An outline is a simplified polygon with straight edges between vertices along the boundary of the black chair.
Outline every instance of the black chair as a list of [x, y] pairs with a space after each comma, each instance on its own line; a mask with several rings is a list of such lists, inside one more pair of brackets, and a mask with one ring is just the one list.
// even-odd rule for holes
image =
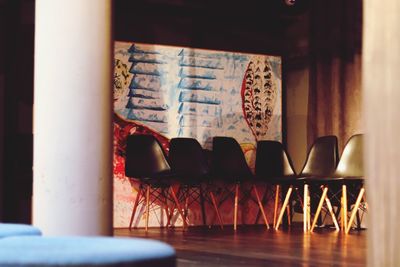
[[[260, 182], [275, 186], [275, 195], [274, 214], [273, 227], [277, 229], [277, 223], [281, 221], [284, 211], [288, 204], [289, 198], [286, 198], [282, 206], [282, 216], [279, 216], [277, 221], [277, 213], [279, 201], [280, 186], [289, 187], [287, 195], [290, 196], [292, 190], [291, 183], [292, 185], [297, 177], [290, 158], [288, 154], [281, 143], [277, 141], [267, 141], [258, 141], [257, 144], [256, 157], [255, 170], [257, 182]], [[288, 220], [290, 223], [290, 213], [288, 213]]]
[[299, 177], [313, 177], [317, 176], [322, 177], [326, 176], [330, 174], [335, 170], [339, 160], [338, 143], [337, 137], [333, 135], [319, 137], [315, 140], [308, 152], [306, 160], [301, 172], [300, 171]]
[[174, 191], [172, 186], [174, 183], [174, 176], [171, 171], [171, 169], [163, 150], [161, 146], [155, 137], [151, 135], [131, 135], [127, 137], [127, 141], [125, 163], [125, 175], [130, 178], [139, 181], [139, 190], [134, 205], [130, 221], [129, 229], [131, 229], [133, 220], [139, 203], [145, 201], [146, 205], [146, 232], [148, 228], [150, 201], [150, 194], [153, 194], [153, 199], [163, 201], [169, 219], [168, 201], [169, 191], [181, 216], [182, 216], [184, 227], [186, 227], [186, 223], [175, 192]]
[[[341, 211], [341, 225], [342, 229], [348, 232], [353, 221], [364, 193], [363, 180], [363, 134], [358, 134], [350, 137], [344, 148], [338, 164], [333, 173], [327, 177], [321, 178], [310, 178], [309, 182], [322, 184], [323, 192], [319, 202], [317, 210], [314, 217], [313, 223], [310, 230], [313, 231], [324, 201], [326, 201], [329, 207], [330, 202], [328, 195], [328, 191], [332, 187], [337, 187], [336, 191], [341, 188], [341, 198], [339, 204]], [[350, 220], [347, 223], [347, 209], [353, 202], [354, 198], [350, 198], [350, 203], [347, 198], [347, 187], [350, 186], [352, 192], [356, 188], [361, 188], [354, 206]], [[355, 193], [350, 192], [352, 196]]]
[[178, 198], [185, 201], [184, 209], [185, 211], [185, 219], [187, 214], [188, 208], [193, 202], [199, 202], [201, 206], [202, 216], [204, 226], [206, 223], [206, 216], [204, 204], [205, 200], [210, 200], [214, 208], [220, 222], [221, 228], [223, 228], [223, 224], [215, 199], [214, 194], [210, 191], [210, 199], [205, 196], [203, 186], [208, 184], [210, 180], [210, 167], [206, 153], [207, 153], [196, 139], [179, 137], [180, 138], [172, 138], [170, 142], [169, 155], [169, 159], [171, 164], [172, 170], [176, 176], [180, 184], [180, 193]]
[[[294, 179], [291, 185], [297, 193], [298, 198], [303, 210], [303, 222], [304, 230], [307, 231], [310, 227], [310, 201], [308, 191], [309, 193], [309, 184], [313, 185], [314, 180], [310, 179], [312, 177], [320, 177], [321, 179], [330, 175], [335, 169], [339, 160], [338, 145], [338, 141], [336, 136], [331, 135], [329, 136], [323, 136], [316, 139], [308, 151], [304, 165], [300, 173], [296, 179]], [[304, 188], [305, 197], [301, 198], [300, 188]], [[292, 191], [288, 191], [285, 199], [290, 199], [290, 195]]]
[[[228, 196], [231, 196], [233, 191], [234, 199], [234, 230], [237, 230], [237, 221], [239, 197], [239, 191], [242, 184], [247, 182], [251, 183], [257, 199], [258, 204], [263, 216], [267, 228], [269, 228], [269, 224], [265, 215], [265, 214], [258, 191], [254, 183], [254, 176], [247, 163], [242, 150], [238, 142], [234, 138], [218, 136], [213, 138], [213, 154], [212, 175], [214, 180], [222, 180], [227, 185], [233, 185], [235, 189], [231, 190], [228, 190]], [[245, 201], [245, 198], [241, 199]]]
[[[341, 159], [334, 175], [339, 177], [343, 177], [343, 188], [349, 188], [342, 193], [343, 204], [342, 207], [342, 214], [344, 222], [344, 229], [347, 235], [349, 231], [360, 207], [361, 202], [365, 201], [364, 196], [365, 191], [364, 184], [363, 142], [363, 134], [352, 135], [348, 141], [342, 154]], [[347, 210], [353, 203], [354, 205], [348, 222], [347, 220]], [[357, 198], [354, 197], [357, 193]], [[349, 193], [350, 199], [348, 196]]]

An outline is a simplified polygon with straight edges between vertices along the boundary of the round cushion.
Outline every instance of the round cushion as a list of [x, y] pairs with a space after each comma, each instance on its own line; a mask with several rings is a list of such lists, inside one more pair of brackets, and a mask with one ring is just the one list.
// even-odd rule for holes
[[169, 245], [159, 241], [136, 238], [89, 237], [48, 237], [21, 236], [6, 238], [0, 240], [0, 266], [137, 266], [144, 267], [150, 266], [154, 267], [161, 266], [166, 267], [175, 266], [176, 258], [174, 249]]
[[40, 230], [37, 228], [33, 226], [24, 224], [1, 223], [0, 224], [0, 238], [15, 236], [23, 236], [28, 235], [30, 236], [35, 235], [37, 236], [42, 234]]

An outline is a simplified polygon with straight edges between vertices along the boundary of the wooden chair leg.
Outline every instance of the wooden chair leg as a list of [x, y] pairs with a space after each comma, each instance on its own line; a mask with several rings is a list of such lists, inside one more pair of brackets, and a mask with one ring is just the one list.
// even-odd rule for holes
[[170, 186], [170, 188], [171, 194], [175, 202], [175, 204], [181, 217], [183, 221], [183, 228], [185, 229], [187, 227], [187, 223], [185, 219], [185, 217], [183, 213], [177, 197], [175, 191], [174, 191], [172, 186]]
[[216, 213], [218, 219], [220, 224], [221, 229], [223, 229], [223, 222], [219, 212], [218, 206], [216, 202], [215, 197], [213, 193], [214, 192], [210, 192], [210, 197]]
[[145, 224], [146, 222], [145, 228], [146, 233], [148, 230], [149, 215], [150, 201], [150, 185], [147, 185], [146, 192], [146, 219]]
[[188, 211], [189, 207], [188, 209], [189, 203], [189, 192], [190, 194], [189, 190], [191, 189], [188, 189], [185, 199], [184, 213], [185, 221], [188, 221]]
[[[262, 204], [266, 202], [267, 198], [268, 190], [270, 188], [266, 187], [262, 198], [261, 201]], [[259, 210], [258, 209], [257, 215], [255, 219], [254, 225], [255, 223], [256, 225], [261, 215], [261, 211]]]
[[328, 197], [326, 197], [325, 200], [329, 211], [333, 222], [335, 226], [337, 232], [338, 231], [340, 230], [335, 214], [334, 214], [332, 206], [330, 201]]
[[287, 218], [289, 227], [291, 224], [291, 212], [290, 214], [291, 206], [289, 202], [288, 205], [286, 206]]
[[309, 189], [307, 184], [305, 184], [304, 187], [303, 205], [303, 230], [304, 232], [308, 232], [309, 229], [308, 224], [308, 218], [309, 208], [309, 193], [308, 191]]
[[166, 213], [167, 221], [165, 227], [167, 227], [168, 229], [170, 222], [170, 214], [168, 206], [168, 199], [165, 193], [165, 189], [163, 189], [165, 188], [161, 189], [161, 194], [164, 200], [164, 208]]
[[280, 185], [276, 185], [275, 195], [274, 212], [273, 226], [274, 230], [276, 226], [276, 222], [278, 210], [279, 199], [280, 189]]
[[343, 219], [342, 220], [343, 223], [342, 230], [346, 230], [348, 225], [347, 220], [347, 187], [346, 185], [342, 185], [342, 197], [343, 201], [342, 208], [342, 215], [341, 215]]
[[260, 210], [262, 214], [264, 221], [266, 225], [267, 229], [270, 229], [268, 220], [267, 219], [262, 203], [257, 189], [255, 185], [253, 185], [253, 187], [256, 197], [259, 207]]
[[318, 207], [316, 212], [314, 218], [310, 231], [313, 232], [313, 230], [315, 227], [317, 220], [319, 216], [324, 202], [328, 191], [328, 187], [324, 187], [323, 190], [323, 191]]
[[362, 188], [361, 189], [358, 196], [355, 204], [352, 210], [350, 218], [348, 222], [346, 230], [346, 234], [348, 234], [350, 230], [352, 224], [355, 218], [357, 212], [359, 208], [363, 195], [366, 189]]
[[142, 188], [140, 187], [138, 192], [136, 196], [136, 197], [132, 211], [132, 212], [130, 220], [129, 229], [130, 231], [132, 229], [132, 225], [136, 211], [141, 197], [142, 192]]
[[238, 206], [239, 190], [239, 184], [237, 184], [235, 185], [235, 189], [234, 206], [234, 229], [236, 232], [237, 228]]
[[275, 230], [278, 230], [280, 224], [286, 209], [286, 207], [288, 204], [293, 188], [294, 187], [290, 186], [286, 195], [283, 205], [282, 205], [280, 213], [276, 223]]
[[175, 207], [175, 203], [174, 201], [172, 209], [170, 208], [168, 213], [167, 224], [168, 225], [172, 224], [171, 223], [171, 222], [175, 208], [176, 206]]
[[310, 202], [311, 204], [311, 199], [309, 191], [308, 192], [308, 197], [307, 204], [308, 202], [307, 213], [307, 226], [308, 232], [311, 228], [311, 206]]

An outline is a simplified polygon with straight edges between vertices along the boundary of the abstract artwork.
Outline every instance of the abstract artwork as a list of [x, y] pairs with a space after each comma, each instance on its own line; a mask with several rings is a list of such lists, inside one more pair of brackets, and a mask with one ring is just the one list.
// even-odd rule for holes
[[[117, 226], [126, 222], [132, 199], [127, 195], [130, 184], [124, 176], [123, 156], [124, 152], [124, 140], [128, 134], [143, 133], [155, 135], [168, 152], [168, 140], [174, 137], [195, 137], [206, 149], [212, 149], [212, 137], [217, 136], [230, 136], [235, 138], [242, 146], [250, 165], [256, 142], [260, 140], [282, 140], [281, 118], [282, 112], [281, 103], [282, 99], [281, 76], [281, 57], [274, 56], [209, 50], [170, 46], [120, 42], [115, 42], [114, 63], [114, 179], [115, 192], [114, 219]], [[121, 185], [126, 182], [126, 187]]]

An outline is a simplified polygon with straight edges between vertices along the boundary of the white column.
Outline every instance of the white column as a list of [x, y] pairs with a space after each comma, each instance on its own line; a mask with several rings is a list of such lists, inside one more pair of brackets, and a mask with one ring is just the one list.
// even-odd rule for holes
[[367, 181], [366, 198], [369, 204], [368, 243], [368, 266], [372, 267], [381, 266], [400, 266], [400, 255], [399, 250], [400, 230], [399, 226], [400, 218], [399, 204], [400, 200], [400, 61], [400, 0], [365, 0], [364, 5], [363, 66], [364, 116], [366, 124], [365, 156], [366, 162], [366, 177]]
[[112, 235], [112, 88], [111, 84], [112, 66], [111, 15], [111, 0], [36, 0], [35, 46], [34, 137], [34, 174], [33, 223], [47, 235]]

